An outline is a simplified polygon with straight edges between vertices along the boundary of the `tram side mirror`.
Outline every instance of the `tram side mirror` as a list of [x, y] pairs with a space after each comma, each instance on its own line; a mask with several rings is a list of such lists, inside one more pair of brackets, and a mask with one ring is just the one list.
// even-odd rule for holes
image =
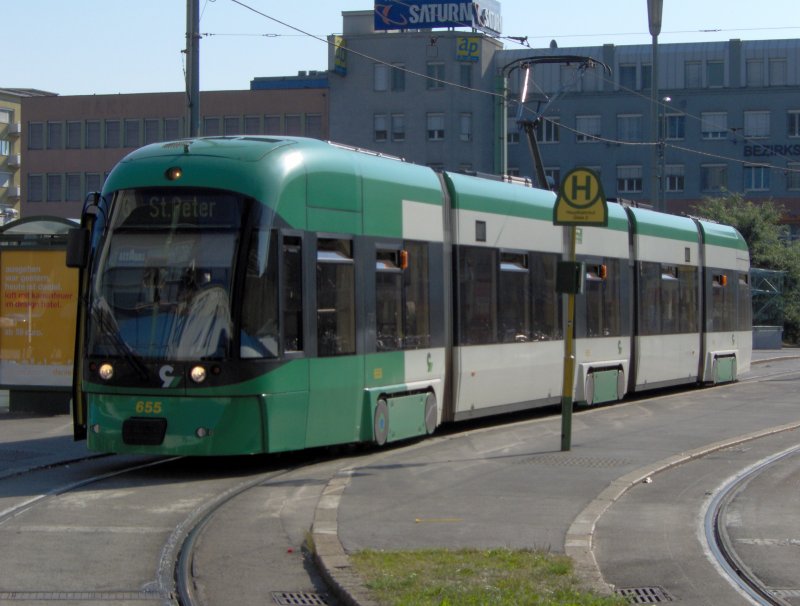
[[77, 268], [81, 269], [86, 267], [88, 262], [88, 257], [90, 237], [90, 233], [88, 229], [82, 228], [72, 228], [68, 230], [67, 238], [66, 261], [66, 266], [72, 268]]

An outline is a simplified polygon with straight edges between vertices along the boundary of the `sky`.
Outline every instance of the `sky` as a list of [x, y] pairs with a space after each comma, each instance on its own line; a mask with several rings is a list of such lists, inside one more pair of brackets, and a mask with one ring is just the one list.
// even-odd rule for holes
[[[0, 88], [34, 88], [66, 95], [185, 91], [186, 0], [7, 0], [3, 1], [4, 57], [0, 74]], [[342, 11], [372, 10], [374, 0], [200, 0], [200, 90], [246, 90], [254, 77], [297, 75], [300, 70], [327, 70], [327, 35], [342, 32]], [[503, 36], [527, 37], [531, 48], [547, 47], [554, 39], [560, 48], [606, 44], [651, 44], [646, 0], [560, 0], [545, 3], [538, 0], [499, 0], [503, 19]], [[662, 28], [658, 44], [743, 39], [780, 39], [800, 37], [800, 19], [796, 0], [763, 0], [763, 4], [742, 0], [663, 0]], [[504, 38], [505, 49], [522, 48], [517, 42]]]

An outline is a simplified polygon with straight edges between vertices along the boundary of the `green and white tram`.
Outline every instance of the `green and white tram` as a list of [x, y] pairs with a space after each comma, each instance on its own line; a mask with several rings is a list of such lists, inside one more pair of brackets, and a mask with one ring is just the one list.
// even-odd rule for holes
[[[557, 264], [565, 254], [564, 228], [552, 226], [553, 193], [519, 185], [443, 172], [316, 140], [298, 138], [222, 137], [153, 144], [129, 154], [109, 175], [102, 193], [87, 206], [69, 247], [70, 264], [82, 268], [73, 409], [76, 439], [87, 437], [90, 450], [151, 454], [219, 455], [285, 451], [352, 442], [384, 443], [432, 433], [439, 424], [560, 402], [565, 324], [561, 300], [555, 289]], [[585, 288], [576, 303], [576, 399], [592, 403], [615, 400], [630, 392], [669, 384], [730, 381], [750, 366], [748, 255], [741, 236], [731, 228], [609, 204], [609, 226], [584, 228], [576, 251], [586, 267]]]

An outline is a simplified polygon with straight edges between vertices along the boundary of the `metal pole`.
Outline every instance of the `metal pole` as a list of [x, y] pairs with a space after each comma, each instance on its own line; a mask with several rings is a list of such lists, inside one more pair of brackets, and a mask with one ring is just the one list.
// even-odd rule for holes
[[[573, 401], [574, 373], [575, 362], [574, 347], [575, 293], [569, 292], [567, 302], [567, 319], [565, 339], [564, 370], [562, 389], [562, 419], [561, 442], [561, 451], [569, 451], [571, 447]], [[574, 225], [570, 227], [569, 258], [570, 263], [574, 263], [576, 259], [576, 235], [577, 227]]]
[[187, 17], [186, 50], [187, 58], [186, 81], [187, 108], [188, 112], [186, 130], [187, 137], [195, 137], [199, 135], [199, 16], [199, 0], [187, 0]]
[[652, 77], [651, 90], [651, 139], [654, 143], [652, 157], [652, 194], [655, 202], [654, 206], [657, 211], [663, 210], [661, 202], [659, 173], [660, 169], [659, 157], [660, 147], [660, 139], [658, 131], [658, 49], [657, 34], [652, 35], [652, 68], [651, 73]]

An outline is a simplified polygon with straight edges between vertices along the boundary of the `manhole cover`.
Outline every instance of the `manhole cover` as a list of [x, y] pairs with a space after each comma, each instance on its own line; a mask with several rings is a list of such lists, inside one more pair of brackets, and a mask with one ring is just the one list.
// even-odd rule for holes
[[627, 599], [630, 604], [657, 604], [672, 601], [672, 598], [662, 587], [654, 586], [649, 587], [627, 588], [620, 588], [616, 590], [617, 594]]
[[272, 595], [274, 603], [280, 606], [327, 606], [328, 602], [325, 596], [321, 594], [310, 592], [273, 592]]

